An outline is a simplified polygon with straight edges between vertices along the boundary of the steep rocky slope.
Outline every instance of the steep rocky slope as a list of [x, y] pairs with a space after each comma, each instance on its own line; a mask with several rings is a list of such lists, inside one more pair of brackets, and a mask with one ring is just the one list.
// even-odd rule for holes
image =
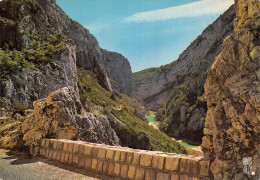
[[102, 49], [102, 53], [104, 57], [104, 64], [106, 68], [108, 71], [108, 75], [113, 88], [122, 93], [132, 96], [133, 86], [133, 80], [131, 68], [129, 61], [123, 56], [122, 55], [115, 52], [112, 52]]
[[[159, 68], [153, 68], [134, 73], [135, 91], [136, 95], [143, 99], [146, 106], [153, 108], [165, 101], [172, 93], [172, 90], [183, 83], [188, 81], [197, 77], [202, 73], [200, 72], [205, 72], [210, 65], [213, 61], [215, 56], [221, 51], [221, 46], [224, 38], [228, 36], [233, 30], [234, 10], [232, 6], [231, 8], [218, 18], [213, 24], [209, 25], [197, 39], [193, 41], [189, 47], [179, 56], [178, 60], [166, 65]], [[204, 83], [198, 84], [200, 85]], [[201, 89], [203, 89], [201, 85]]]
[[[1, 62], [3, 66], [11, 66], [14, 64], [8, 62], [16, 60], [17, 68], [13, 68], [13, 72], [7, 72], [8, 76], [3, 79], [2, 74], [7, 69], [1, 70], [1, 78], [0, 82], [1, 96], [0, 104], [1, 106], [0, 115], [6, 115], [6, 113], [16, 111], [15, 104], [32, 107], [32, 102], [37, 99], [46, 97], [49, 93], [62, 87], [71, 86], [75, 86], [76, 79], [71, 79], [76, 77], [76, 71], [70, 68], [75, 66], [71, 63], [76, 63], [79, 67], [90, 69], [96, 73], [100, 84], [109, 90], [116, 89], [121, 92], [131, 94], [131, 84], [132, 80], [131, 69], [127, 60], [123, 57], [115, 53], [110, 53], [110, 58], [104, 57], [96, 39], [82, 26], [78, 23], [70, 19], [58, 6], [54, 0], [17, 0], [13, 1], [9, 0], [0, 1], [0, 45], [2, 58], [6, 58], [6, 62]], [[123, 84], [121, 79], [115, 78], [118, 74], [114, 73], [110, 75], [113, 71], [109, 68], [114, 68], [113, 62], [119, 63], [123, 62], [121, 67], [125, 73], [124, 78], [128, 80]], [[65, 46], [72, 45], [65, 50], [62, 48], [57, 48], [55, 44], [49, 43], [49, 39], [53, 37], [57, 39], [54, 40], [63, 42]], [[37, 65], [36, 69], [26, 65], [27, 61], [34, 65], [44, 61], [41, 65]], [[17, 55], [24, 56], [26, 63], [21, 63]], [[67, 54], [71, 55], [70, 60], [66, 60]], [[115, 87], [111, 87], [110, 76], [113, 80], [112, 86], [115, 85]], [[39, 43], [45, 40], [46, 44]], [[32, 58], [35, 54], [39, 56]], [[59, 51], [54, 53], [54, 49]], [[109, 61], [106, 64], [106, 58]]]
[[[34, 155], [38, 153], [38, 144], [43, 137], [52, 138], [80, 139], [86, 141], [153, 150], [158, 150], [170, 152], [185, 153], [185, 149], [181, 145], [146, 123], [144, 119], [145, 109], [141, 104], [131, 97], [132, 91], [132, 77], [131, 68], [126, 58], [119, 54], [101, 49], [93, 36], [79, 24], [71, 20], [57, 5], [54, 0], [5, 0], [0, 2], [0, 91], [0, 116], [9, 116], [11, 120], [6, 122], [4, 118], [0, 118], [0, 131], [1, 135], [0, 146], [6, 148], [20, 148], [21, 144], [30, 147], [30, 152]], [[16, 128], [8, 133], [9, 128]], [[18, 119], [13, 117], [21, 117]]]
[[203, 134], [204, 122], [207, 110], [206, 103], [203, 96], [204, 94], [204, 85], [206, 78], [207, 72], [213, 61], [216, 55], [220, 53], [223, 41], [233, 30], [233, 21], [235, 17], [234, 7], [230, 7], [227, 11], [216, 20], [213, 24], [209, 25], [197, 39], [193, 41], [189, 47], [180, 55], [179, 59], [167, 65], [157, 68], [153, 68], [141, 71], [134, 74], [135, 89], [137, 96], [142, 98], [147, 107], [154, 109], [157, 107], [157, 115], [156, 119], [160, 122], [160, 129], [162, 130], [172, 137], [184, 139], [189, 142], [200, 145]]
[[[235, 7], [237, 19], [234, 22], [235, 28], [235, 32], [225, 39], [221, 53], [216, 58], [208, 74], [205, 86], [205, 93], [208, 109], [207, 113], [202, 146], [203, 152], [214, 160], [211, 169], [215, 180], [226, 179], [260, 179], [260, 86], [260, 43], [259, 39], [260, 35], [260, 2], [257, 0], [235, 0]], [[253, 163], [250, 170], [246, 171], [241, 160], [247, 157], [253, 158]], [[248, 163], [244, 165], [251, 165]]]

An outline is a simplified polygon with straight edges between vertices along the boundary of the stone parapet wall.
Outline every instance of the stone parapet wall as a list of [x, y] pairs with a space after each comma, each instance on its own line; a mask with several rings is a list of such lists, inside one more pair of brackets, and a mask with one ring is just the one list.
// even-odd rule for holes
[[210, 180], [209, 173], [210, 161], [202, 156], [182, 155], [184, 154], [167, 153], [156, 151], [139, 150], [116, 146], [112, 146], [101, 144], [89, 143], [81, 141], [75, 141], [59, 139], [43, 139], [41, 143], [40, 155], [46, 158], [63, 163], [72, 165], [76, 167], [83, 168], [89, 171], [94, 171], [103, 174], [124, 179], [157, 180]]

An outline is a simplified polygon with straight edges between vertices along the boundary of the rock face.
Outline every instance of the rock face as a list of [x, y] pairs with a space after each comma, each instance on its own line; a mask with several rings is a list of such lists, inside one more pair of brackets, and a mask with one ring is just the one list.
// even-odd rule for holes
[[[232, 7], [218, 18], [213, 24], [209, 25], [197, 39], [193, 41], [189, 47], [181, 54], [177, 61], [175, 61], [170, 64], [163, 66], [160, 68], [153, 68], [142, 71], [134, 74], [135, 91], [136, 95], [142, 99], [148, 108], [149, 107], [155, 109], [157, 105], [162, 104], [165, 100], [171, 96], [174, 89], [178, 86], [193, 79], [193, 78], [198, 76], [209, 68], [215, 57], [215, 56], [219, 54], [221, 50], [221, 46], [224, 39], [226, 37], [233, 31], [233, 22], [235, 15], [233, 7]], [[199, 84], [202, 92], [203, 90], [203, 84], [204, 86], [203, 78], [199, 78], [203, 82]]]
[[116, 134], [112, 128], [111, 130], [110, 124], [106, 117], [103, 117], [99, 115], [95, 115], [91, 113], [86, 113], [82, 107], [79, 99], [79, 95], [75, 92], [73, 87], [65, 87], [53, 92], [45, 99], [39, 100], [34, 102], [34, 110], [32, 114], [28, 115], [22, 125], [22, 131], [24, 135], [23, 139], [26, 146], [30, 146], [30, 153], [35, 156], [39, 150], [39, 143], [41, 139], [46, 137], [50, 138], [65, 139], [70, 139], [85, 140], [83, 141], [102, 143], [113, 145], [119, 145], [119, 140]]
[[32, 102], [36, 100], [41, 98], [46, 97], [52, 92], [58, 89], [63, 87], [70, 86], [74, 87], [75, 91], [78, 91], [77, 84], [76, 56], [75, 46], [71, 45], [67, 45], [67, 47], [62, 51], [60, 55], [53, 57], [50, 63], [37, 70], [24, 69], [16, 74], [10, 74], [9, 79], [4, 81], [0, 81], [1, 96], [0, 99], [0, 107], [1, 105], [0, 115], [7, 115], [11, 112], [19, 112], [24, 109], [31, 108]]
[[122, 93], [127, 95], [132, 96], [133, 86], [133, 81], [131, 67], [129, 61], [123, 56], [122, 55], [115, 52], [111, 52], [106, 50], [102, 50], [102, 53], [104, 57], [104, 63], [108, 73], [109, 78], [113, 88]]
[[178, 60], [159, 68], [152, 68], [134, 74], [135, 89], [137, 96], [142, 98], [147, 107], [149, 107], [155, 110], [157, 106], [157, 113], [156, 120], [160, 121], [160, 129], [167, 133], [170, 136], [180, 139], [184, 139], [189, 142], [195, 144], [200, 144], [203, 136], [203, 131], [207, 109], [205, 100], [203, 99], [204, 91], [204, 84], [206, 79], [207, 71], [210, 67], [216, 55], [220, 53], [223, 41], [233, 30], [233, 21], [235, 17], [234, 7], [231, 7], [212, 24], [208, 26], [198, 38], [192, 42], [190, 46], [181, 54]]
[[[34, 42], [32, 35], [37, 34], [49, 35], [60, 34], [64, 35], [66, 40], [65, 44], [72, 44], [59, 56], [52, 57], [50, 63], [43, 65], [37, 70], [32, 70], [24, 69], [13, 74], [9, 77], [7, 82], [0, 79], [1, 98], [0, 99], [0, 116], [6, 115], [10, 112], [16, 111], [15, 102], [24, 106], [32, 106], [33, 101], [47, 97], [50, 92], [66, 86], [73, 86], [74, 80], [71, 76], [77, 74], [75, 69], [69, 69], [75, 66], [70, 63], [76, 63], [78, 67], [92, 70], [97, 76], [99, 83], [105, 88], [112, 91], [112, 88], [116, 89], [124, 93], [130, 94], [132, 79], [131, 69], [127, 60], [118, 54], [111, 56], [116, 59], [106, 58], [94, 36], [86, 29], [78, 23], [70, 19], [55, 2], [55, 0], [32, 0], [28, 1], [18, 0], [5, 0], [0, 2], [0, 48], [3, 48], [5, 44], [12, 44], [13, 48], [20, 51], [24, 49], [31, 50], [31, 42]], [[119, 75], [109, 68], [117, 67], [121, 63], [122, 72], [127, 72], [123, 75]], [[110, 78], [113, 83], [111, 84], [116, 87], [111, 87]], [[113, 65], [114, 62], [119, 64]]]
[[[235, 23], [235, 32], [225, 39], [221, 53], [216, 58], [208, 74], [205, 86], [205, 93], [208, 108], [204, 132], [202, 147], [204, 153], [214, 160], [211, 169], [215, 179], [260, 179], [259, 169], [260, 131], [260, 44], [259, 40], [260, 18], [260, 2], [257, 0], [235, 0], [236, 17]], [[251, 176], [247, 176], [243, 171], [242, 159], [246, 157], [253, 157], [253, 167], [250, 173], [254, 171], [255, 175]]]

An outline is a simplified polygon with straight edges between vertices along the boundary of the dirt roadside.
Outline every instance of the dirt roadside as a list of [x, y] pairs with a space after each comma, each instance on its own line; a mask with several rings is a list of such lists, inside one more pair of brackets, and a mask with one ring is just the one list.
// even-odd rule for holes
[[87, 170], [74, 168], [68, 165], [65, 165], [57, 162], [51, 161], [38, 157], [31, 158], [19, 156], [15, 155], [8, 150], [0, 149], [0, 180], [79, 180], [77, 179], [84, 180], [111, 180], [115, 178], [113, 178], [101, 175], [97, 175], [96, 173], [92, 172], [88, 172]]

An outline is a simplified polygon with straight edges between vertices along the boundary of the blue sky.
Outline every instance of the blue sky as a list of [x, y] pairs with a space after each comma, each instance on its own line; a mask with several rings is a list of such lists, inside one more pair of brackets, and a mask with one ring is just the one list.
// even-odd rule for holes
[[132, 67], [133, 72], [152, 67], [156, 67], [167, 64], [177, 59], [180, 53], [211, 23], [233, 4], [233, 0], [72, 0], [56, 0], [59, 5], [71, 18], [77, 21], [89, 30], [98, 40], [101, 47], [108, 50], [118, 52], [124, 55], [129, 61]]

